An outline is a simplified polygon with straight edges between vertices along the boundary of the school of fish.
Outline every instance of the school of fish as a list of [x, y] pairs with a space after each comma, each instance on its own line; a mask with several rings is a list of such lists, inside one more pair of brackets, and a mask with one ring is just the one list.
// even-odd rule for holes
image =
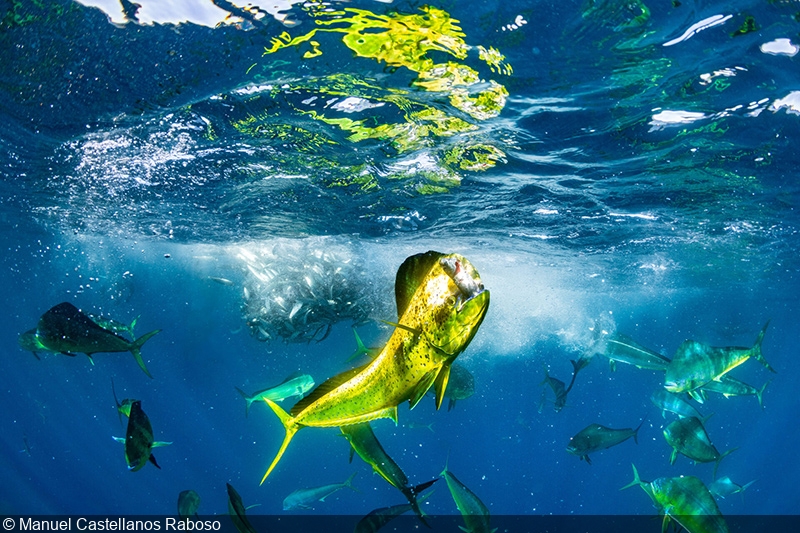
[[[356, 454], [382, 479], [401, 493], [406, 502], [372, 511], [357, 524], [356, 532], [375, 531], [403, 513], [414, 512], [423, 526], [432, 527], [421, 505], [432, 493], [431, 487], [442, 478], [464, 520], [464, 532], [491, 532], [488, 506], [447, 468], [420, 483], [411, 483], [400, 465], [387, 453], [372, 426], [384, 418], [398, 423], [400, 405], [407, 402], [411, 410], [430, 392], [438, 410], [449, 397], [448, 410], [474, 393], [474, 376], [456, 361], [477, 333], [489, 309], [490, 295], [474, 266], [464, 256], [430, 251], [408, 257], [399, 267], [395, 279], [396, 320], [380, 320], [393, 328], [384, 346], [366, 348], [354, 327], [356, 349], [348, 361], [365, 359], [361, 364], [316, 384], [311, 375], [298, 371], [279, 382], [250, 394], [235, 386], [245, 403], [245, 416], [249, 416], [253, 404], [266, 405], [284, 428], [284, 439], [261, 480], [262, 485], [272, 473], [300, 429], [311, 427], [338, 427], [350, 446], [350, 462]], [[761, 350], [768, 322], [750, 347], [717, 347], [690, 340], [681, 343], [671, 360], [618, 332], [601, 334], [600, 341], [577, 360], [571, 360], [572, 376], [568, 384], [553, 376], [545, 364], [539, 413], [549, 399], [557, 413], [568, 405], [567, 396], [576, 384], [577, 375], [591, 362], [595, 351], [608, 359], [611, 372], [621, 363], [643, 370], [664, 372], [664, 384], [649, 397], [663, 417], [676, 415], [663, 429], [663, 439], [672, 450], [669, 462], [675, 465], [680, 454], [697, 463], [714, 463], [713, 475], [708, 485], [695, 476], [660, 477], [651, 482], [643, 481], [634, 465], [634, 480], [622, 489], [640, 485], [663, 517], [664, 529], [670, 521], [692, 533], [725, 533], [729, 529], [714, 499], [744, 492], [754, 481], [741, 485], [716, 475], [721, 461], [737, 448], [718, 451], [704, 425], [710, 416], [703, 416], [692, 401], [702, 404], [712, 392], [726, 397], [754, 396], [762, 407], [766, 384], [757, 389], [728, 374], [752, 357], [773, 373]], [[96, 353], [130, 352], [143, 372], [152, 379], [141, 353], [142, 346], [161, 329], [136, 337], [133, 329], [140, 317], [126, 324], [104, 316], [84, 312], [66, 301], [43, 312], [35, 327], [19, 334], [19, 346], [36, 356], [86, 354], [93, 365]], [[161, 470], [152, 450], [173, 443], [158, 440], [140, 399], [119, 399], [112, 379], [111, 388], [119, 418], [127, 417], [125, 437], [113, 437], [123, 445], [127, 469], [136, 472], [149, 463]], [[566, 451], [591, 465], [591, 456], [631, 439], [637, 442], [646, 414], [635, 428], [614, 428], [592, 421], [568, 440]], [[354, 473], [344, 481], [295, 490], [284, 499], [283, 508], [288, 511], [312, 510], [341, 489], [358, 490], [353, 483]], [[255, 533], [238, 492], [228, 483], [229, 514], [240, 533]], [[185, 521], [197, 516], [201, 497], [190, 489], [179, 493], [178, 514]], [[289, 410], [278, 404], [291, 398], [299, 399]], [[317, 331], [305, 340], [323, 340]], [[225, 285], [233, 283], [223, 278], [212, 278]]]
[[[267, 479], [299, 429], [310, 427], [339, 427], [351, 447], [351, 462], [355, 453], [403, 496], [407, 503], [374, 510], [359, 523], [357, 531], [374, 531], [406, 511], [414, 512], [424, 526], [430, 527], [420, 503], [430, 496], [429, 488], [442, 476], [470, 531], [488, 531], [489, 509], [447, 469], [422, 483], [413, 484], [380, 443], [370, 423], [386, 418], [398, 422], [398, 407], [407, 401], [412, 410], [430, 391], [437, 409], [449, 398], [448, 410], [474, 393], [474, 376], [455, 362], [477, 333], [489, 307], [490, 295], [473, 265], [464, 256], [430, 251], [408, 257], [398, 269], [395, 282], [396, 320], [382, 320], [393, 327], [393, 333], [383, 347], [366, 349], [354, 328], [358, 348], [352, 358], [365, 356], [369, 362], [330, 378], [318, 386], [310, 375], [298, 371], [278, 383], [250, 394], [235, 386], [245, 402], [245, 417], [254, 403], [268, 405], [285, 428], [286, 437], [261, 482]], [[42, 354], [87, 355], [93, 365], [95, 353], [130, 352], [143, 372], [151, 378], [140, 348], [161, 330], [155, 330], [136, 338], [133, 329], [140, 317], [127, 324], [82, 310], [65, 301], [43, 313], [35, 327], [19, 335], [19, 345], [40, 360]], [[158, 440], [140, 399], [126, 398], [120, 401], [112, 378], [111, 389], [118, 416], [127, 418], [125, 437], [113, 437], [123, 445], [125, 463], [132, 473], [142, 469], [148, 462], [160, 470], [153, 450], [173, 443]], [[293, 310], [284, 316], [281, 335], [287, 342], [324, 340], [331, 325], [342, 317], [331, 314], [320, 323], [314, 309], [306, 298], [305, 304], [292, 303]], [[298, 489], [284, 498], [283, 509], [295, 512], [313, 508], [344, 487], [354, 490], [354, 473], [343, 482]], [[231, 485], [227, 483], [229, 515], [240, 533], [255, 533], [240, 495]], [[184, 522], [198, 516], [201, 498], [193, 489], [180, 492], [176, 509]], [[328, 288], [304, 276], [302, 281], [307, 291], [321, 290], [329, 312], [338, 305], [331, 287], [342, 285], [335, 279], [328, 280]], [[268, 280], [253, 267], [256, 258], [248, 256], [248, 272], [264, 284]], [[245, 317], [252, 330], [266, 327], [259, 317]], [[300, 400], [287, 412], [277, 404], [294, 397]], [[234, 284], [225, 278], [208, 277], [225, 287]], [[315, 255], [322, 264], [333, 261], [330, 254]], [[320, 271], [335, 278], [341, 270]], [[273, 304], [283, 297], [272, 294]], [[357, 324], [363, 316], [351, 316]], [[306, 328], [297, 334], [300, 322]]]

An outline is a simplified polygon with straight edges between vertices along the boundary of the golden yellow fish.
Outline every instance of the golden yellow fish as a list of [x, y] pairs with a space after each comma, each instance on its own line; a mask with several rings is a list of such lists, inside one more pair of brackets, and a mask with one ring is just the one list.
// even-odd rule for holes
[[387, 417], [397, 422], [397, 406], [408, 399], [412, 409], [431, 387], [435, 386], [437, 410], [442, 404], [449, 377], [451, 364], [468, 345], [477, 331], [488, 309], [490, 292], [485, 289], [478, 273], [467, 259], [458, 254], [446, 254], [430, 251], [407, 258], [397, 272], [395, 290], [399, 320], [392, 335], [377, 357], [364, 366], [344, 372], [322, 383], [287, 413], [270, 399], [264, 399], [281, 420], [286, 432], [285, 438], [276, 456], [263, 477], [262, 484], [276, 466], [296, 432], [303, 427], [339, 427]]

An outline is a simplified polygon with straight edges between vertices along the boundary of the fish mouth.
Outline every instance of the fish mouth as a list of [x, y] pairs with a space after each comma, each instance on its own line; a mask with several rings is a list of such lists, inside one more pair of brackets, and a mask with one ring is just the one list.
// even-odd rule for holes
[[485, 291], [485, 287], [480, 277], [475, 269], [467, 259], [457, 254], [452, 255], [441, 258], [439, 262], [442, 268], [458, 288], [459, 292], [455, 306], [457, 311], [461, 311], [465, 305]]
[[681, 392], [680, 384], [674, 381], [668, 381], [664, 383], [664, 388], [669, 392], [676, 393]]

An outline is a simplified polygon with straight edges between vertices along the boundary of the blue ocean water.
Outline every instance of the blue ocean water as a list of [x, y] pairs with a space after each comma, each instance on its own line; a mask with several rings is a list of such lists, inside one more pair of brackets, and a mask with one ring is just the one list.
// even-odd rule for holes
[[[624, 334], [669, 358], [687, 338], [717, 346], [750, 346], [769, 319], [762, 350], [776, 374], [750, 359], [730, 374], [764, 391], [762, 408], [754, 397], [709, 396], [700, 408], [716, 448], [734, 451], [720, 462], [718, 474], [750, 488], [717, 501], [723, 515], [797, 514], [797, 432], [798, 230], [795, 138], [800, 118], [800, 82], [797, 75], [800, 5], [792, 1], [696, 1], [430, 2], [272, 2], [261, 9], [220, 2], [146, 2], [126, 19], [120, 7], [55, 1], [7, 3], [0, 13], [0, 147], [4, 363], [1, 384], [0, 513], [174, 514], [179, 492], [193, 488], [202, 499], [200, 514], [227, 513], [226, 482], [235, 487], [254, 514], [281, 515], [283, 499], [295, 489], [342, 482], [354, 472], [357, 491], [341, 490], [306, 513], [356, 515], [403, 502], [403, 496], [356, 457], [336, 429], [306, 429], [297, 435], [272, 476], [258, 486], [284, 435], [278, 419], [264, 405], [253, 405], [248, 416], [235, 386], [250, 392], [273, 386], [299, 370], [320, 382], [352, 366], [353, 325], [367, 346], [381, 346], [392, 330], [395, 271], [407, 256], [431, 249], [464, 254], [478, 269], [493, 301], [473, 342], [457, 360], [474, 375], [474, 395], [436, 412], [432, 398], [372, 425], [383, 446], [415, 484], [436, 478], [446, 465], [496, 515], [657, 514], [648, 496], [638, 488], [618, 491], [633, 479], [631, 463], [645, 480], [691, 474], [710, 484], [715, 464], [695, 464], [682, 455], [670, 465], [671, 449], [661, 433], [669, 422], [648, 400], [665, 382], [662, 373], [621, 364], [612, 372], [597, 343], [603, 332]], [[39, 361], [16, 342], [49, 308], [63, 301], [128, 324], [137, 318], [135, 335], [161, 329], [142, 349], [150, 380], [127, 353], [67, 356], [42, 353]], [[110, 438], [126, 434], [112, 395], [112, 379], [118, 397], [140, 399], [158, 440], [174, 443], [154, 451], [160, 466], [128, 472], [122, 446]], [[633, 439], [592, 455], [591, 465], [564, 451], [571, 437], [590, 423], [633, 429], [644, 419], [636, 444]], [[556, 413], [543, 371], [568, 383], [579, 357], [593, 357]], [[443, 480], [423, 505], [430, 515], [458, 513]]]

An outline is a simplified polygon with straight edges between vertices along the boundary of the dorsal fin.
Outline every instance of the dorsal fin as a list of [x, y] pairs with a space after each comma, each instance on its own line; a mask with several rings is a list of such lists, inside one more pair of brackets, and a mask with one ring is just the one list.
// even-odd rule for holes
[[429, 251], [424, 253], [414, 255], [407, 258], [401, 265], [398, 270], [396, 277], [395, 290], [398, 318], [402, 317], [413, 295], [421, 282], [438, 260], [446, 255], [435, 251]]
[[305, 373], [301, 370], [296, 370], [298, 371], [293, 372], [286, 377], [280, 384], [283, 384], [288, 382], [293, 379], [297, 378], [303, 375]]
[[326, 394], [352, 378], [363, 370], [369, 363], [356, 368], [348, 370], [330, 378], [319, 385], [307, 396], [296, 403], [290, 411], [290, 416], [295, 417], [311, 404], [319, 399]]

